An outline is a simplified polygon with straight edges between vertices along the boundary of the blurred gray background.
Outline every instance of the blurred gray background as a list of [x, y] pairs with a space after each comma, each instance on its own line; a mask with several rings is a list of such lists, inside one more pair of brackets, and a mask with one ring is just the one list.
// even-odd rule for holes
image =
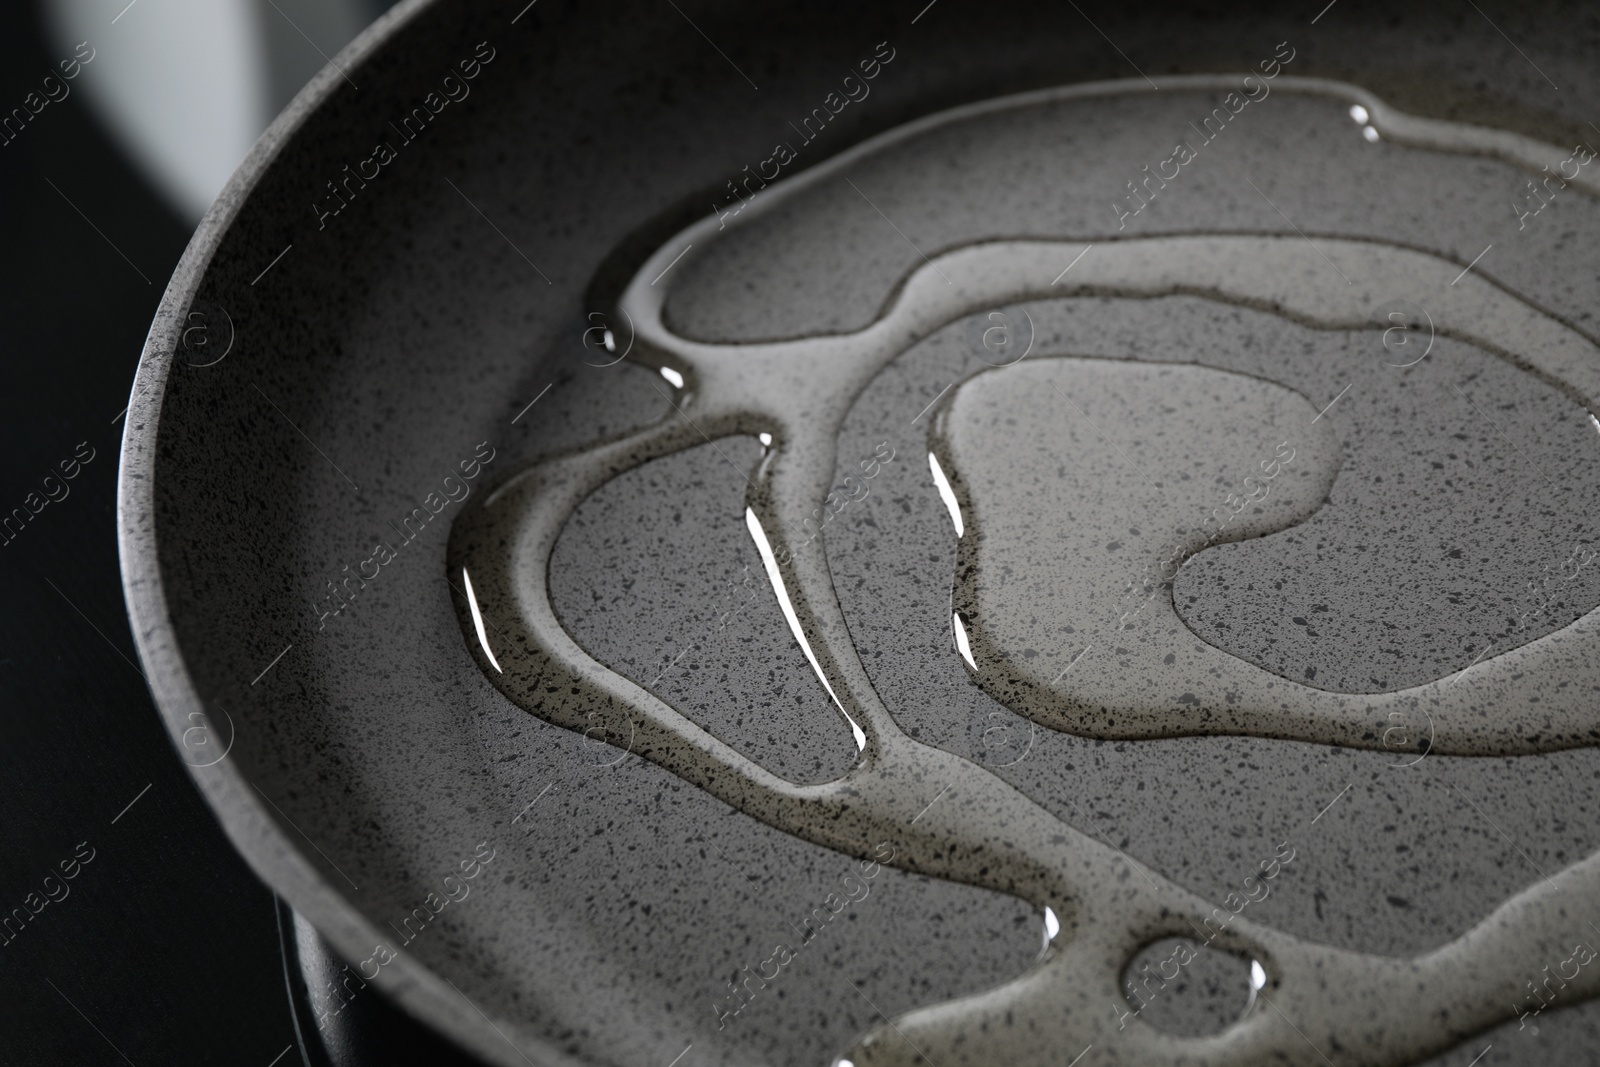
[[385, 0], [132, 0], [46, 0], [43, 21], [51, 55], [69, 56], [80, 42], [88, 41], [96, 55], [74, 84], [116, 143], [181, 218], [192, 224], [198, 221], [262, 131], [314, 74], [389, 5]]

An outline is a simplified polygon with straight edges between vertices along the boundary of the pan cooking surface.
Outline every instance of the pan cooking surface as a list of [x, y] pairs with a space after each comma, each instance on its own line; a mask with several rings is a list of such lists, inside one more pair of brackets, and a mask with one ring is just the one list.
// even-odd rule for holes
[[[490, 1062], [944, 1063], [1369, 1062], [1513, 1062], [1589, 1041], [1592, 752], [1595, 471], [1600, 383], [1592, 326], [1593, 149], [1559, 144], [1533, 119], [1514, 138], [1429, 115], [1434, 103], [1311, 78], [1306, 44], [1265, 36], [1214, 74], [1086, 84], [1039, 60], [996, 82], [950, 67], [960, 22], [921, 37], [898, 15], [849, 33], [797, 27], [783, 65], [740, 50], [670, 61], [651, 53], [652, 33], [706, 44], [683, 20], [591, 33], [592, 11], [405, 8], [351, 57], [361, 91], [314, 85], [192, 248], [146, 353], [124, 461], [124, 547], [136, 633], [179, 749], [244, 854], [346, 956], [352, 980], [312, 994], [325, 1026], [374, 984]], [[227, 319], [226, 358], [178, 358], [192, 328]], [[718, 44], [751, 39], [754, 16], [732, 12], [695, 20]]]

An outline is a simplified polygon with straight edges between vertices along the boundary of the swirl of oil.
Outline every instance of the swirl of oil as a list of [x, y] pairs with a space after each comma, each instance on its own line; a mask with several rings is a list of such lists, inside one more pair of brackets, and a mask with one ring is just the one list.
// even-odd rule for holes
[[[575, 452], [532, 461], [464, 510], [452, 530], [448, 560], [465, 587], [456, 597], [465, 636], [482, 668], [508, 698], [546, 721], [575, 730], [592, 728], [595, 713], [625, 724], [635, 752], [773, 827], [858, 856], [887, 838], [900, 868], [1014, 894], [1054, 914], [1060, 927], [1037, 966], [998, 989], [908, 1013], [866, 1035], [846, 1054], [854, 1064], [1059, 1064], [1092, 1044], [1102, 1064], [1406, 1063], [1511, 1017], [1522, 996], [1515, 975], [1534, 973], [1569, 940], [1578, 905], [1600, 891], [1600, 853], [1515, 896], [1458, 939], [1415, 959], [1389, 959], [1317, 945], [1235, 917], [1210, 941], [1259, 961], [1265, 974], [1260, 996], [1269, 1005], [1209, 1037], [1177, 1037], [1113, 1013], [1124, 963], [1146, 943], [1217, 924], [1211, 904], [1055, 817], [985, 769], [904, 735], [874, 692], [849, 637], [823, 553], [788, 554], [806, 535], [793, 521], [826, 493], [834, 465], [834, 440], [852, 400], [890, 359], [943, 324], [977, 309], [1045, 296], [1066, 242], [1006, 241], [952, 250], [911, 274], [881, 318], [859, 332], [769, 343], [710, 345], [675, 337], [662, 322], [662, 293], [649, 284], [687, 239], [711, 239], [705, 223], [674, 240], [642, 268], [620, 302], [639, 328], [635, 360], [669, 370], [683, 383], [678, 416]], [[858, 743], [857, 765], [836, 782], [800, 787], [771, 774], [635, 684], [591, 659], [561, 627], [548, 597], [548, 561], [564, 522], [588, 494], [629, 468], [721, 435], [768, 434], [772, 442], [755, 474], [744, 517], [792, 633]], [[1346, 289], [1304, 290], [1318, 253], [1295, 238], [1223, 236], [1137, 239], [1110, 244], [1076, 274], [1072, 291], [1152, 296], [1182, 293], [1265, 307], [1327, 329], [1372, 326], [1368, 310], [1394, 291], [1424, 294], [1442, 332], [1531, 365], [1592, 409], [1600, 395], [1600, 346], [1479, 277], [1451, 285], [1457, 266], [1429, 254], [1363, 241], [1321, 239], [1357, 279]], [[1376, 748], [1390, 708], [1425, 704], [1437, 726], [1434, 749], [1465, 754], [1543, 751], [1595, 742], [1587, 706], [1600, 686], [1600, 610], [1562, 630], [1470, 669], [1474, 685], [1354, 695], [1284, 687], [1261, 701], [1250, 720], [1208, 722], [1207, 728]], [[1130, 737], [1197, 732], [1158, 707], [1135, 719]], [[1047, 705], [1029, 712], [1090, 733], [1109, 726]], [[1600, 970], [1571, 980], [1572, 999], [1600, 995]], [[1216, 670], [1269, 674], [1214, 649]], [[1462, 133], [1457, 150], [1516, 152], [1525, 146], [1481, 145]], [[818, 180], [826, 167], [790, 181]]]

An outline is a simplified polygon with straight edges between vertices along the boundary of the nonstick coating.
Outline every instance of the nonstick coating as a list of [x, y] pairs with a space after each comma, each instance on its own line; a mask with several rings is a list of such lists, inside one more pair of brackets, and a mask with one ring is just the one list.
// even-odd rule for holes
[[[669, 1062], [712, 1018], [706, 966], [674, 997], [679, 962], [707, 959], [700, 938], [716, 943], [730, 973], [762, 954], [743, 947], [773, 903], [803, 915], [851, 862], [743, 817], [634, 756], [614, 769], [593, 744], [522, 714], [492, 689], [465, 650], [443, 564], [451, 501], [375, 575], [363, 568], [372, 546], [476, 461], [473, 494], [531, 456], [636, 426], [668, 410], [643, 370], [595, 367], [583, 333], [663, 240], [728, 200], [725, 185], [881, 41], [898, 50], [866, 101], [841, 113], [802, 166], [929, 112], [1010, 92], [1103, 79], [1165, 75], [1245, 70], [1284, 39], [1299, 48], [1293, 74], [1348, 80], [1415, 114], [1495, 125], [1560, 144], [1583, 126], [1600, 71], [1575, 62], [1559, 94], [1475, 14], [1345, 1], [1326, 14], [1280, 6], [1086, 8], [1030, 2], [769, 5], [700, 0], [692, 5], [417, 1], [400, 4], [335, 59], [270, 128], [201, 225], [167, 291], [144, 352], [126, 423], [118, 518], [126, 594], [142, 661], [176, 747], [234, 843], [260, 876], [361, 972], [345, 997], [375, 988], [489, 1063]], [[1038, 942], [1035, 916], [1011, 899], [889, 871], [882, 907], [831, 959], [855, 980], [903, 965], [923, 970], [886, 983], [889, 1013], [998, 983], [1023, 968]], [[822, 1062], [881, 1017], [845, 989], [794, 992], [796, 1019], [752, 1028], [739, 1053], [748, 1062]], [[1564, 55], [1586, 47], [1567, 10], [1535, 4], [1499, 21], [1516, 40]], [[660, 507], [738, 508], [740, 489], [691, 487], [723, 460], [704, 451], [680, 461], [683, 492]], [[1132, 851], [1184, 882], [1190, 855], [1170, 828], [1129, 826]], [[698, 596], [726, 596], [746, 549], [710, 530]], [[470, 890], [402, 932], [405, 917], [455, 884]], [[1563, 1023], [1580, 1046], [1597, 1013], [1582, 1007]], [[1348, 825], [1340, 842], [1359, 853], [1367, 827]], [[347, 608], [327, 592], [358, 572]], [[1231, 742], [1241, 759], [1271, 752], [1263, 743]], [[373, 946], [414, 940], [387, 962]], [[733, 440], [737, 462], [750, 460], [755, 442]]]

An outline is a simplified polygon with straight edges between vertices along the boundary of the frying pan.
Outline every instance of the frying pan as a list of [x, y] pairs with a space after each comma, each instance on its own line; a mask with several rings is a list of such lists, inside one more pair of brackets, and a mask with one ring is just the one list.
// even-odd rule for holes
[[[134, 387], [122, 457], [119, 522], [126, 592], [142, 659], [179, 753], [241, 854], [339, 957], [311, 1002], [314, 1032], [378, 996], [487, 1063], [824, 1062], [897, 1013], [1001, 985], [1038, 954], [1041, 917], [1014, 897], [889, 868], [814, 964], [727, 1032], [715, 1007], [729, 978], [766, 957], [774, 916], [809, 916], [859, 859], [776, 831], [640, 757], [624, 734], [563, 729], [526, 713], [494, 689], [464, 637], [445, 552], [451, 522], [523, 463], [673, 414], [654, 372], [622, 358], [617, 299], [674, 234], [739, 202], [729, 183], [773, 156], [773, 142], [886, 43], [894, 52], [865, 98], [840, 110], [795, 161], [798, 174], [876, 135], [949, 107], [1058, 85], [1249, 69], [1282, 40], [1296, 44], [1296, 76], [1341, 78], [1414, 115], [1470, 121], [1561, 145], [1582, 128], [1586, 67], [1566, 62], [1560, 92], [1486, 20], [1410, 8], [1081, 11], [1043, 4], [819, 5], [769, 11], [733, 5], [404, 3], [334, 59], [269, 130], [201, 225], [162, 302]], [[758, 558], [738, 519], [760, 444], [741, 434], [599, 493], [550, 567], [563, 622], [643, 683], [709, 715], [751, 705], [768, 709], [748, 748], [795, 781], [827, 781], [853, 756], [772, 601], [746, 575]], [[1129, 853], [1207, 895], [1223, 896], [1238, 864], [1273, 852], [1272, 813], [1303, 793], [1325, 799], [1358, 779], [1399, 795], [1375, 822], [1435, 828], [1462, 806], [1450, 791], [1390, 781], [1381, 755], [1246, 738], [1191, 738], [1114, 747], [1076, 738], [1050, 742], [1060, 775], [1031, 788], [1087, 790], [1083, 828], [1112, 823]], [[1473, 893], [1431, 882], [1425, 913], [1377, 916], [1376, 928], [1453, 931], [1536, 876], [1496, 864], [1503, 842], [1481, 827], [1406, 837], [1409, 857], [1377, 879], [1403, 882], [1413, 867], [1480, 881]], [[1585, 751], [1456, 763], [1458, 788], [1584, 808], [1589, 757]], [[932, 642], [950, 670], [912, 695], [938, 713], [921, 728], [943, 748], [991, 743], [993, 721], [1036, 735], [969, 686], [949, 647]], [[1358, 916], [1374, 894], [1372, 873], [1331, 858], [1294, 890], [1283, 921], [1308, 925], [1328, 898]], [[1532, 7], [1504, 26], [1539, 60], [1572, 54], [1552, 9]], [[1571, 825], [1526, 829], [1534, 856], [1590, 852], [1600, 831], [1575, 815]], [[855, 262], [864, 290], [894, 285], [915, 257], [885, 232], [885, 253]], [[907, 462], [877, 496], [943, 515], [924, 471]], [[1366, 849], [1372, 825], [1333, 811], [1324, 856], [1350, 858]], [[932, 604], [948, 597], [954, 550], [924, 568]], [[637, 574], [650, 595], [604, 602], [606, 574]], [[1251, 787], [1218, 804], [1222, 769], [1252, 766]], [[1587, 1015], [1545, 1025], [1580, 1045]], [[1117, 235], [1110, 209], [1085, 239]], [[1147, 161], [1105, 157], [1106, 176]], [[1163, 782], [1163, 802], [1149, 803], [1144, 780]]]

